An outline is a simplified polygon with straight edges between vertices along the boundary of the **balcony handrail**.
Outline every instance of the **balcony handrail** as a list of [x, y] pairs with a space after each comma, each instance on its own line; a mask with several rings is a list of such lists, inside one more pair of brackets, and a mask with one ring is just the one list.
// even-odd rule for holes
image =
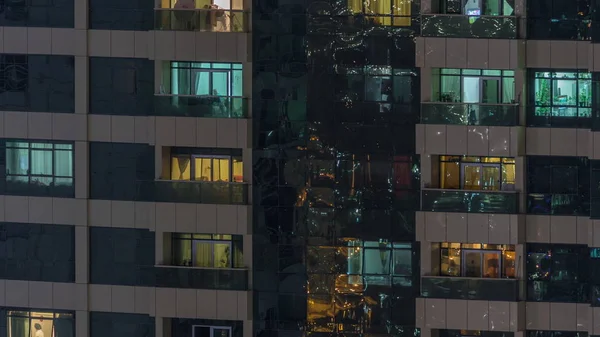
[[215, 11], [239, 12], [243, 13], [245, 12], [249, 12], [249, 11], [242, 9], [233, 9], [217, 8], [219, 9], [213, 8], [208, 8], [210, 9], [202, 8], [154, 8], [155, 11], [204, 11], [208, 12]]
[[424, 187], [420, 190], [425, 191], [429, 191], [427, 190], [436, 191], [444, 191], [462, 193], [493, 193], [502, 194], [500, 193], [509, 194], [518, 194], [521, 192], [516, 190], [510, 191], [505, 191], [499, 190], [501, 191], [491, 190], [477, 190], [455, 189], [444, 189], [438, 188]]
[[225, 267], [221, 268], [215, 267], [203, 267], [187, 266], [169, 265], [159, 264], [155, 264], [154, 267], [161, 268], [189, 269], [208, 270], [222, 270], [226, 271], [230, 270], [237, 271], [247, 271], [250, 269], [246, 267], [240, 267], [236, 268], [230, 267]]
[[211, 95], [193, 95], [173, 94], [159, 93], [155, 93], [154, 96], [165, 97], [175, 97], [196, 98], [239, 98], [243, 99], [247, 97], [241, 96], [231, 96]]
[[213, 184], [234, 185], [249, 185], [249, 183], [247, 182], [236, 182], [216, 181], [212, 181], [190, 180], [181, 180], [161, 179], [156, 179], [150, 182], [169, 182], [182, 183], [203, 184]]
[[452, 105], [468, 105], [489, 106], [502, 106], [513, 107], [517, 107], [521, 104], [517, 103], [476, 103], [456, 102], [421, 102], [421, 104], [425, 104]]
[[515, 281], [517, 282], [522, 280], [515, 278], [492, 278], [476, 277], [472, 277], [450, 276], [441, 276], [437, 275], [433, 276], [424, 275], [420, 278], [423, 279], [428, 279], [432, 278], [439, 279], [447, 279], [468, 280], [484, 280], [505, 281]]
[[423, 17], [438, 16], [460, 17], [469, 17], [498, 18], [518, 18], [517, 16], [497, 15], [474, 15], [460, 14], [456, 14], [438, 13], [440, 14], [434, 13], [425, 13], [420, 15]]

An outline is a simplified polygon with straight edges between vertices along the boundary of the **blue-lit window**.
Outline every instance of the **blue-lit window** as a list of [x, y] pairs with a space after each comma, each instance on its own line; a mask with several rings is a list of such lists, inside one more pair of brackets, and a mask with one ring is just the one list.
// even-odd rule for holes
[[[537, 126], [544, 123], [550, 116], [551, 120], [551, 125], [554, 121], [561, 123], [560, 119], [591, 118], [592, 90], [592, 78], [591, 73], [587, 72], [535, 72], [532, 94], [534, 97], [534, 113], [528, 125]], [[544, 119], [540, 122], [540, 117]]]
[[172, 94], [177, 95], [212, 96], [228, 96], [239, 97], [243, 96], [243, 87], [242, 64], [238, 63], [213, 63], [171, 62], [170, 89]]

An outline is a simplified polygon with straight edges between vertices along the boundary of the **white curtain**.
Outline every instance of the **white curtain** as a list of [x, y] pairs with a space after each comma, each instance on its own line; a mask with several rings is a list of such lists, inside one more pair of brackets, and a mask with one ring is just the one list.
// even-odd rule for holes
[[52, 150], [45, 150], [31, 149], [31, 161], [30, 166], [31, 182], [34, 182], [45, 185], [50, 185], [53, 179], [52, 177], [53, 173], [52, 166]]
[[515, 99], [515, 82], [513, 77], [504, 77], [502, 80], [502, 92], [502, 102], [505, 103], [512, 103]]

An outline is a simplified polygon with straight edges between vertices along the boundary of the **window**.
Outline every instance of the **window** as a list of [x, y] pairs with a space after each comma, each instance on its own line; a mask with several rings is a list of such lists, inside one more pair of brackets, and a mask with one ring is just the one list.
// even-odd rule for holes
[[27, 311], [7, 310], [7, 321], [8, 337], [70, 337], [74, 336], [74, 313], [62, 313], [46, 311]]
[[412, 0], [390, 0], [372, 1], [348, 0], [348, 6], [352, 14], [364, 14], [370, 21], [376, 25], [395, 26], [411, 26]]
[[592, 89], [592, 77], [590, 72], [535, 72], [533, 80], [534, 82], [534, 87], [532, 91], [534, 109], [533, 114], [528, 122], [528, 125], [536, 126], [541, 125], [553, 125], [576, 126], [575, 121], [577, 118], [591, 119]]
[[388, 282], [387, 278], [392, 275], [396, 276], [407, 277], [408, 283], [412, 272], [412, 253], [410, 244], [398, 243], [392, 243], [385, 240], [381, 239], [377, 241], [350, 240], [347, 242], [348, 246], [348, 269], [347, 274], [349, 275], [348, 282], [351, 284], [363, 284], [363, 279], [365, 283], [376, 285], [382, 283], [386, 284]]
[[564, 215], [590, 215], [590, 163], [587, 157], [527, 156], [527, 181], [528, 203], [528, 213], [539, 214]]
[[588, 286], [589, 276], [589, 253], [587, 245], [543, 244], [527, 244], [527, 252], [526, 267], [528, 284], [527, 301], [554, 301], [587, 303], [590, 294]]
[[440, 188], [445, 189], [479, 190], [496, 191], [513, 191], [515, 187], [515, 158], [485, 157], [453, 156], [440, 156]]
[[452, 243], [441, 243], [441, 259], [440, 274], [443, 276], [455, 276], [479, 278], [515, 278], [515, 259], [516, 255], [514, 245], [476, 244]]
[[188, 180], [208, 182], [243, 182], [243, 163], [241, 157], [210, 155], [176, 155], [171, 158], [171, 180]]
[[[393, 103], [410, 103], [412, 100], [412, 92], [414, 72], [406, 69], [393, 69], [389, 66], [366, 66], [363, 68], [338, 68], [338, 72], [343, 75], [343, 79], [339, 81], [336, 90], [336, 101], [340, 101], [344, 102], [349, 99], [370, 102]], [[382, 109], [391, 109], [391, 106], [382, 105]]]
[[232, 337], [232, 328], [223, 326], [213, 326], [193, 325], [192, 328], [192, 337]]
[[239, 97], [243, 96], [242, 64], [238, 63], [213, 63], [171, 62], [170, 89], [172, 94], [177, 95], [216, 96], [228, 96]]
[[1, 2], [1, 7], [0, 26], [34, 27], [55, 28], [74, 28], [74, 0], [68, 0], [27, 1], [24, 0], [6, 0]]
[[238, 235], [210, 234], [188, 234], [172, 233], [173, 261], [174, 265], [181, 266], [208, 268], [238, 268], [243, 267], [242, 242], [242, 236]]
[[6, 141], [6, 173], [7, 189], [14, 188], [21, 186], [27, 186], [40, 189], [53, 187], [53, 193], [59, 194], [71, 192], [74, 184], [73, 177], [73, 145], [64, 143], [23, 142], [19, 141]]
[[514, 16], [514, 9], [509, 2], [502, 0], [503, 1], [493, 0], [440, 0], [441, 4], [442, 13], [449, 14], [457, 14], [477, 16], [481, 15], [508, 16]]
[[515, 102], [514, 71], [510, 70], [488, 70], [466, 69], [449, 69], [443, 68], [439, 70], [440, 79], [438, 88], [435, 80], [433, 94], [438, 98], [440, 102], [452, 102], [490, 104], [507, 104]]

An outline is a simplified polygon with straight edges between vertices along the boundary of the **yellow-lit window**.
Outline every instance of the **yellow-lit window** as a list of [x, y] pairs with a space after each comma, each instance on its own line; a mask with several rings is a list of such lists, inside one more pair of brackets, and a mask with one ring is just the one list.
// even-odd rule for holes
[[175, 156], [171, 158], [171, 180], [188, 180], [212, 182], [243, 182], [243, 163], [241, 158], [234, 158], [227, 156], [220, 157], [202, 156]]
[[394, 26], [411, 26], [411, 8], [412, 0], [348, 0], [348, 7], [352, 13], [357, 14], [364, 13], [368, 19], [379, 25]]
[[185, 157], [172, 157], [171, 162], [171, 180], [190, 180], [191, 168], [191, 162], [189, 157]]

